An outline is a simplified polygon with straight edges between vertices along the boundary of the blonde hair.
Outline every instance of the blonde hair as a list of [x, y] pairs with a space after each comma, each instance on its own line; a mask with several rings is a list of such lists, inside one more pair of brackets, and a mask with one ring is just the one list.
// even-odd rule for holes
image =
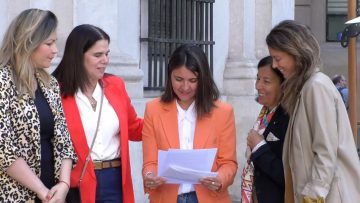
[[292, 115], [300, 92], [304, 84], [321, 64], [320, 55], [320, 47], [315, 37], [308, 27], [298, 22], [291, 20], [286, 20], [281, 22], [273, 28], [267, 36], [266, 39], [267, 46], [273, 49], [288, 53], [295, 59], [295, 74], [291, 77], [285, 80], [282, 86], [283, 92], [282, 105], [289, 115]]
[[17, 89], [20, 95], [28, 93], [31, 97], [35, 98], [35, 91], [37, 86], [37, 82], [35, 76], [35, 71], [39, 79], [47, 86], [49, 86], [50, 80], [50, 75], [43, 69], [34, 69], [31, 59], [31, 55], [44, 41], [48, 39], [51, 34], [55, 32], [57, 25], [57, 18], [52, 12], [38, 9], [27, 9], [22, 12], [12, 21], [5, 34], [0, 50], [0, 67], [10, 66], [13, 71], [13, 78]]

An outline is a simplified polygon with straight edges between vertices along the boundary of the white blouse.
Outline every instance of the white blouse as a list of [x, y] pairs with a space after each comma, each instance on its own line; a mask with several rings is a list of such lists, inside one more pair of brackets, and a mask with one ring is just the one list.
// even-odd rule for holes
[[[180, 149], [193, 149], [194, 134], [195, 132], [196, 122], [197, 116], [195, 106], [195, 101], [192, 102], [192, 103], [187, 110], [182, 109], [176, 100], [176, 104], [178, 113], [177, 118], [178, 116], [178, 127], [179, 133]], [[187, 192], [195, 191], [195, 190], [192, 184], [181, 184], [179, 188], [178, 194], [189, 193]]]
[[[119, 133], [120, 131], [119, 120], [113, 108], [104, 94], [103, 102], [101, 118], [99, 124], [98, 133], [92, 150], [91, 155], [92, 160], [101, 161], [114, 159], [120, 157], [120, 140]], [[94, 137], [97, 124], [98, 117], [100, 110], [100, 106], [102, 90], [98, 82], [92, 96], [97, 102], [96, 107], [96, 111], [93, 111], [90, 102], [83, 92], [79, 89], [76, 94], [75, 98], [80, 114], [88, 145], [90, 147]]]

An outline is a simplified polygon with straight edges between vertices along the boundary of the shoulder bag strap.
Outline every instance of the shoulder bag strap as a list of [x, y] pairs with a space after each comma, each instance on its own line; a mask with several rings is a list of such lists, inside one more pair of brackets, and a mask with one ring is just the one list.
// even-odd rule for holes
[[104, 90], [102, 87], [102, 91], [100, 105], [99, 113], [98, 117], [97, 124], [94, 137], [90, 147], [89, 152], [87, 155], [85, 163], [82, 171], [81, 174], [79, 181], [79, 185], [81, 183], [85, 173], [86, 169], [91, 157], [91, 152], [93, 148], [95, 141], [96, 138], [98, 133], [100, 119], [101, 117], [102, 109], [104, 94]]

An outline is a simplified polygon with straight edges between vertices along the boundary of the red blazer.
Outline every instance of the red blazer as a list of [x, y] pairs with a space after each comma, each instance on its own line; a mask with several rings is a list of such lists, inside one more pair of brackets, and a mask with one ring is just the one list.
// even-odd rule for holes
[[[196, 126], [194, 138], [193, 149], [217, 148], [218, 150], [211, 170], [218, 172], [218, 176], [222, 184], [222, 190], [214, 192], [200, 185], [194, 185], [199, 203], [232, 203], [229, 195], [227, 189], [233, 182], [237, 171], [236, 150], [236, 133], [234, 115], [233, 110], [231, 106], [222, 102], [218, 101], [214, 103], [216, 105], [208, 115], [196, 121]], [[147, 103], [144, 119], [143, 140], [143, 176], [149, 171], [157, 173], [158, 150], [179, 149], [180, 145], [179, 140], [177, 114], [176, 104], [175, 100], [167, 104], [163, 103], [157, 98]], [[145, 187], [145, 192], [149, 194], [150, 202], [159, 203], [176, 202], [178, 194], [179, 185], [175, 184], [165, 184], [154, 190], [150, 190]]]
[[[141, 141], [141, 133], [143, 125], [143, 120], [137, 117], [136, 113], [127, 94], [123, 80], [113, 75], [106, 74], [102, 80], [106, 97], [114, 109], [119, 119], [120, 132], [119, 136], [120, 136], [122, 171], [123, 203], [134, 203], [134, 195], [131, 176], [131, 171], [129, 157], [128, 140], [135, 141]], [[78, 157], [78, 161], [71, 173], [71, 187], [76, 187], [78, 183], [82, 169], [83, 169], [86, 157], [89, 151], [89, 147], [87, 143], [79, 111], [74, 96], [66, 97], [67, 98], [62, 97], [62, 101], [65, 115], [71, 138], [76, 153]], [[81, 197], [83, 202], [90, 203], [95, 203], [96, 193], [96, 178], [92, 161], [90, 160], [81, 185]]]

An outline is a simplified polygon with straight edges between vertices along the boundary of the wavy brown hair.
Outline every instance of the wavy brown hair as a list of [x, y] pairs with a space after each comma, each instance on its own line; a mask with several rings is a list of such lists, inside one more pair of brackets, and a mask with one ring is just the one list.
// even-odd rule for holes
[[285, 52], [294, 57], [295, 63], [295, 74], [289, 78], [285, 80], [282, 86], [284, 94], [282, 100], [282, 105], [287, 112], [292, 115], [300, 92], [305, 82], [309, 79], [311, 75], [321, 64], [320, 55], [320, 47], [315, 37], [311, 31], [307, 26], [292, 20], [286, 20], [281, 22], [272, 29], [266, 38], [267, 47], [280, 51]]

